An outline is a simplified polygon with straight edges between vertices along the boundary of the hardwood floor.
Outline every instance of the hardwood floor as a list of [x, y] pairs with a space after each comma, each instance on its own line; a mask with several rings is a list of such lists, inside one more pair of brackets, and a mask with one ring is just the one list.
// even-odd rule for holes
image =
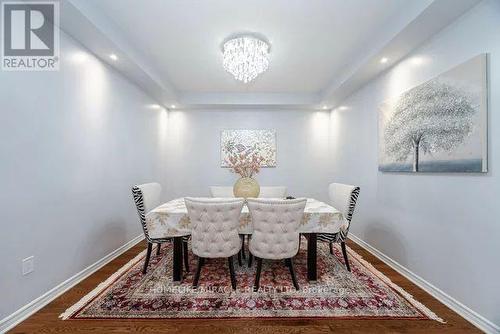
[[448, 323], [444, 324], [429, 320], [356, 320], [314, 319], [296, 320], [258, 319], [198, 320], [167, 320], [163, 319], [153, 320], [73, 320], [63, 321], [57, 318], [60, 314], [140, 252], [146, 248], [146, 243], [140, 243], [83, 281], [13, 329], [10, 333], [125, 333], [136, 332], [167, 333], [194, 333], [198, 334], [211, 333], [308, 333], [306, 334], [331, 332], [366, 333], [479, 333], [481, 332], [455, 313], [353, 242], [349, 241], [348, 246], [352, 248], [397, 284], [410, 293], [418, 300], [428, 307]]

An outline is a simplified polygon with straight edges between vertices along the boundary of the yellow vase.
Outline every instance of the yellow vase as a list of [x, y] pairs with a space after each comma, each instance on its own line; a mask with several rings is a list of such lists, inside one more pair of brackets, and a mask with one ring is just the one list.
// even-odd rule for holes
[[235, 197], [246, 198], [258, 198], [260, 191], [260, 187], [258, 183], [255, 179], [248, 177], [244, 177], [237, 180], [233, 187], [233, 193]]

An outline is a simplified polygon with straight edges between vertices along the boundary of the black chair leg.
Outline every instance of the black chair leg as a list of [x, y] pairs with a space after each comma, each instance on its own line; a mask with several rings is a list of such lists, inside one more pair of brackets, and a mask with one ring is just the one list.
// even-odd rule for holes
[[333, 255], [334, 254], [333, 249], [333, 243], [331, 242], [329, 242], [329, 246], [330, 254]]
[[160, 255], [161, 248], [161, 244], [159, 242], [157, 245], [156, 255], [158, 255], [156, 256]]
[[341, 242], [341, 246], [344, 259], [346, 267], [349, 272], [351, 272], [351, 271], [350, 267], [347, 253], [346, 248], [345, 242]]
[[246, 259], [245, 248], [245, 235], [240, 235], [240, 236], [242, 243], [241, 252], [243, 260], [244, 259]]
[[296, 290], [299, 290], [300, 288], [297, 282], [297, 281], [294, 268], [292, 259], [290, 258], [288, 259], [286, 259], [287, 265], [290, 271], [290, 272], [292, 279], [293, 284]]
[[228, 262], [230, 274], [232, 289], [235, 290], [236, 290], [236, 281], [234, 269], [233, 258], [232, 256], [228, 258]]
[[190, 272], [189, 267], [188, 248], [188, 244], [187, 241], [183, 241], [183, 254], [184, 264], [186, 272]]
[[241, 268], [242, 264], [242, 250], [240, 250], [237, 255], [238, 264]]
[[193, 284], [193, 288], [197, 288], [201, 271], [202, 267], [204, 263], [204, 258], [199, 257], [198, 260], [198, 264], [196, 272], [194, 277]]
[[143, 274], [145, 274], [147, 270], [151, 254], [152, 250], [152, 248], [153, 244], [149, 242], [148, 241], [147, 252], [143, 269]]
[[255, 292], [258, 291], [260, 283], [260, 277], [262, 266], [262, 258], [256, 258], [257, 264], [257, 268], [256, 272], [255, 281], [253, 289]]
[[253, 255], [250, 251], [249, 254], [248, 267], [251, 267], [252, 265], [253, 259]]

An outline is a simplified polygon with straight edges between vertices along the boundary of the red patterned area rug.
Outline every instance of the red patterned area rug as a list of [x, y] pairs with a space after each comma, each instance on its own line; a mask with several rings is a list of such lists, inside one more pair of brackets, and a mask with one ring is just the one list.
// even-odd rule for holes
[[306, 251], [304, 242], [303, 247], [293, 261], [301, 291], [296, 291], [293, 287], [288, 269], [282, 261], [264, 261], [261, 277], [261, 289], [257, 292], [252, 291], [256, 265], [249, 269], [246, 263], [240, 268], [235, 260], [238, 290], [232, 292], [226, 258], [207, 260], [202, 270], [198, 290], [191, 289], [193, 274], [198, 260], [190, 253], [190, 272], [186, 273], [182, 284], [172, 284], [172, 244], [164, 245], [159, 256], [152, 254], [150, 264], [146, 275], [141, 272], [146, 251], [141, 253], [61, 315], [61, 319], [117, 319], [218, 318], [249, 318], [253, 317], [272, 318], [290, 318], [311, 317], [353, 319], [431, 319], [443, 322], [439, 317], [386, 277], [352, 250], [348, 249], [352, 273], [346, 270], [340, 248], [334, 247], [334, 255], [330, 254], [326, 243], [318, 243], [318, 281], [313, 283], [307, 281]]

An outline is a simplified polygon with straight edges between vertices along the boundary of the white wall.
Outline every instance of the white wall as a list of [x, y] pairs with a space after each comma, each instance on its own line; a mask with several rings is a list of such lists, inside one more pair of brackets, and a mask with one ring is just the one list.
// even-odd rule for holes
[[[154, 102], [115, 71], [95, 58], [66, 35], [61, 33], [61, 63], [59, 72], [0, 72], [0, 125], [1, 129], [0, 152], [0, 174], [2, 189], [0, 193], [1, 219], [0, 265], [0, 320], [6, 316], [142, 233], [130, 193], [131, 184], [154, 180], [163, 180], [165, 161], [166, 112], [147, 107]], [[35, 255], [35, 271], [27, 276], [21, 276], [21, 259]]]
[[290, 110], [276, 111], [265, 111], [236, 110], [234, 111], [170, 111], [168, 122], [169, 148], [168, 152], [167, 182], [168, 194], [171, 198], [189, 195], [209, 195], [209, 185], [223, 185], [232, 186], [237, 179], [237, 175], [230, 173], [229, 169], [220, 167], [220, 132], [224, 129], [277, 129], [277, 168], [263, 168], [256, 178], [261, 185], [284, 185], [288, 187], [289, 194], [296, 197], [303, 196], [310, 196], [326, 200], [327, 194], [326, 178], [328, 167], [329, 112], [295, 111]]
[[[500, 165], [498, 150], [500, 143], [500, 2], [496, 0], [485, 0], [394, 67], [343, 102], [349, 108], [344, 111], [333, 111], [331, 116], [332, 150], [334, 157], [332, 164], [331, 178], [343, 182], [361, 185], [359, 205], [353, 221], [351, 232], [448, 294], [496, 324], [500, 324], [500, 267], [498, 257], [500, 253], [500, 205], [500, 176], [496, 168]], [[377, 119], [378, 107], [381, 102], [429, 79], [481, 53], [490, 53], [489, 162], [489, 172], [483, 175], [463, 174], [411, 174], [381, 173], [377, 171]]]
[[[0, 72], [0, 125], [2, 130], [0, 176], [3, 189], [0, 193], [1, 223], [0, 319], [9, 314], [141, 233], [130, 195], [130, 184], [159, 179], [165, 187], [164, 199], [193, 195], [207, 195], [209, 185], [232, 185], [238, 177], [220, 166], [220, 130], [225, 129], [277, 129], [277, 168], [264, 169], [257, 177], [261, 185], [287, 185], [291, 195], [327, 199], [326, 183], [334, 181], [358, 184], [362, 187], [359, 205], [352, 227], [352, 232], [400, 263], [499, 325], [500, 267], [498, 263], [500, 227], [499, 216], [500, 177], [495, 174], [495, 168], [500, 162], [495, 150], [500, 144], [500, 122], [496, 113], [500, 100], [499, 86], [500, 80], [500, 1], [486, 0], [405, 60], [345, 101], [348, 110], [329, 113], [286, 110], [280, 111], [173, 111], [168, 114], [149, 107], [153, 102], [138, 89], [92, 56], [65, 35], [61, 35], [61, 72]], [[482, 52], [489, 52], [491, 57], [490, 103], [489, 173], [485, 175], [429, 175], [385, 174], [377, 172], [377, 106], [386, 99], [422, 82]], [[35, 273], [21, 277], [21, 259], [31, 255], [36, 257]], [[414, 65], [416, 57], [422, 60], [420, 65]]]

